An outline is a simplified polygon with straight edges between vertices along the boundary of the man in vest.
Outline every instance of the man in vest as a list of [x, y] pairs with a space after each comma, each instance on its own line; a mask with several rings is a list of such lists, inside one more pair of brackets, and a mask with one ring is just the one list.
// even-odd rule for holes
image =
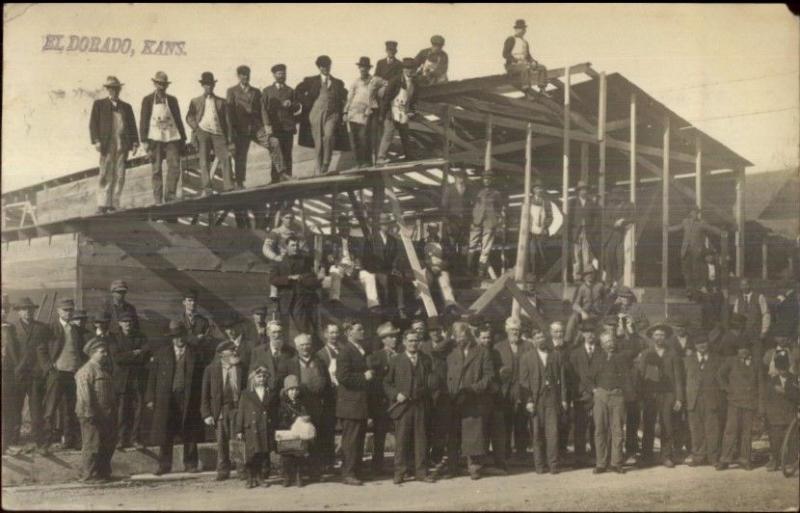
[[547, 84], [547, 71], [545, 67], [537, 62], [531, 55], [528, 41], [524, 38], [527, 28], [525, 19], [517, 19], [513, 28], [515, 33], [505, 40], [502, 54], [505, 61], [506, 72], [510, 75], [516, 77], [519, 81], [519, 88], [529, 97], [535, 97], [533, 90], [534, 85], [538, 86], [542, 94]]
[[533, 191], [530, 207], [530, 238], [529, 257], [531, 273], [536, 274], [537, 268], [535, 264], [538, 255], [540, 259], [540, 265], [539, 270], [541, 275], [547, 268], [547, 263], [545, 257], [544, 248], [548, 239], [559, 231], [563, 223], [563, 215], [560, 208], [544, 196], [544, 187], [540, 179], [536, 179], [532, 185]]
[[[159, 70], [152, 79], [155, 87], [155, 92], [142, 99], [140, 122], [140, 135], [143, 147], [150, 157], [152, 168], [152, 182], [155, 204], [176, 200], [177, 185], [180, 177], [180, 156], [186, 140], [186, 136], [178, 102], [174, 96], [165, 93], [170, 83], [166, 73]], [[162, 162], [165, 158], [167, 163], [166, 192], [162, 175]]]
[[99, 187], [97, 196], [98, 214], [116, 210], [119, 205], [124, 184], [126, 163], [129, 152], [135, 153], [140, 145], [132, 108], [129, 104], [120, 100], [119, 95], [123, 84], [115, 76], [109, 76], [104, 85], [108, 93], [107, 99], [94, 100], [90, 120], [90, 134], [92, 144], [100, 154], [99, 173]]
[[413, 75], [414, 63], [413, 59], [404, 58], [403, 63], [403, 71], [401, 75], [388, 83], [380, 105], [379, 120], [383, 128], [383, 132], [378, 153], [377, 164], [388, 164], [387, 155], [394, 136], [395, 131], [399, 132], [403, 150], [406, 160], [412, 160], [408, 125], [409, 119], [414, 116], [414, 109], [417, 85]]
[[[763, 294], [753, 291], [751, 283], [748, 278], [741, 278], [739, 286], [739, 293], [734, 301], [733, 310], [734, 313], [741, 314], [746, 316], [745, 333], [754, 340], [757, 338], [763, 340], [769, 331], [771, 323], [771, 314], [765, 297]], [[760, 358], [760, 354], [755, 356]], [[760, 350], [757, 346], [755, 349]]]

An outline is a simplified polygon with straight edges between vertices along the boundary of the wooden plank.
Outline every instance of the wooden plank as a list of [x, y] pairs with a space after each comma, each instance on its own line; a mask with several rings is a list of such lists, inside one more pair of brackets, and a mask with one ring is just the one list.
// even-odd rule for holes
[[[520, 223], [518, 235], [517, 256], [514, 271], [514, 278], [518, 283], [524, 279], [526, 265], [528, 258], [528, 251], [530, 232], [530, 200], [531, 184], [532, 162], [532, 145], [533, 133], [532, 126], [529, 124], [526, 140], [527, 140], [523, 200], [522, 206], [520, 210]], [[512, 317], [519, 318], [519, 314], [520, 304], [524, 302], [517, 299], [512, 303]], [[533, 268], [530, 272], [534, 272]]]
[[506, 288], [506, 283], [513, 278], [513, 270], [509, 270], [494, 281], [468, 309], [469, 312], [474, 315], [480, 315], [494, 300], [497, 295]]
[[662, 262], [661, 283], [665, 299], [665, 310], [666, 308], [666, 299], [668, 291], [668, 256], [669, 252], [668, 239], [669, 216], [670, 164], [669, 152], [670, 144], [670, 120], [669, 116], [664, 116], [663, 125], [663, 144], [664, 150], [663, 154], [662, 175]]
[[[570, 128], [571, 124], [570, 109], [571, 74], [568, 66], [564, 88], [564, 107], [563, 111], [564, 123], [562, 149], [562, 206], [565, 219], [569, 219], [569, 203], [568, 198], [570, 179], [569, 181], [570, 153]], [[569, 255], [569, 231], [568, 226], [564, 226], [562, 232], [562, 247], [561, 272], [562, 290], [566, 291], [568, 265], [570, 260]], [[579, 279], [579, 276], [573, 279]]]
[[735, 241], [736, 256], [736, 276], [740, 278], [744, 277], [745, 243], [745, 224], [746, 220], [745, 213], [745, 168], [740, 168], [736, 170], [736, 187], [735, 216], [737, 229]]
[[702, 159], [703, 155], [702, 148], [702, 140], [700, 136], [696, 134], [695, 143], [696, 156], [695, 165], [695, 188], [696, 204], [702, 211], [704, 202], [703, 193], [703, 176]]
[[[636, 151], [637, 129], [636, 98], [635, 92], [630, 95], [629, 112], [630, 119], [629, 162], [630, 201], [636, 209], [637, 201], [637, 191], [638, 185]], [[624, 282], [626, 286], [635, 287], [636, 279], [636, 221], [629, 227], [625, 241]]]
[[546, 331], [548, 326], [547, 322], [541, 315], [525, 294], [516, 284], [513, 280], [507, 280], [505, 284], [505, 289], [509, 291], [514, 299], [514, 303], [520, 306], [536, 325], [540, 329]]

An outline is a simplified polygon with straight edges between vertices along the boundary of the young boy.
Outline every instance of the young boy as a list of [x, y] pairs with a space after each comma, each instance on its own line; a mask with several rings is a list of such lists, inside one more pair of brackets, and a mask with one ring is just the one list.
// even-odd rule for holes
[[764, 416], [769, 426], [770, 460], [765, 469], [770, 472], [777, 470], [781, 447], [786, 430], [796, 414], [800, 395], [798, 388], [798, 378], [790, 372], [790, 356], [786, 350], [776, 352], [773, 361], [777, 375], [769, 377], [764, 389], [764, 398], [761, 403], [760, 413]]
[[[294, 375], [288, 375], [284, 380], [284, 385], [281, 392], [278, 425], [279, 430], [290, 430], [295, 421], [302, 416], [308, 419], [308, 413], [301, 394], [299, 379]], [[294, 477], [299, 488], [303, 486], [301, 475], [308, 453], [302, 455], [298, 452], [281, 452], [281, 465], [284, 476], [283, 487], [289, 487]]]
[[[259, 366], [250, 373], [248, 381], [248, 388], [241, 393], [236, 425], [237, 439], [244, 440], [245, 460], [245, 466], [247, 473], [246, 488], [253, 488], [259, 485], [259, 476], [263, 474], [264, 467], [269, 467], [269, 459], [271, 447], [271, 438], [269, 434], [269, 423], [273, 420], [268, 417], [272, 391], [267, 386], [269, 376], [267, 367]], [[268, 487], [269, 483], [264, 480], [264, 486]]]

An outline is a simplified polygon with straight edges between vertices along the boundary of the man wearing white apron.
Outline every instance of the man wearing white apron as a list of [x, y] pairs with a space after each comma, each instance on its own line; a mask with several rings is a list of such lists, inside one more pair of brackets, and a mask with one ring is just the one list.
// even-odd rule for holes
[[416, 66], [414, 59], [407, 58], [403, 60], [403, 72], [401, 76], [391, 81], [387, 87], [385, 95], [382, 99], [380, 116], [383, 126], [383, 133], [378, 154], [378, 164], [388, 164], [387, 154], [396, 130], [399, 132], [406, 160], [412, 160], [410, 144], [408, 122], [413, 113], [413, 107], [415, 99], [416, 87], [412, 74]]
[[[185, 143], [186, 137], [178, 103], [176, 98], [165, 93], [170, 83], [165, 72], [158, 71], [152, 80], [155, 86], [155, 92], [145, 97], [142, 102], [140, 122], [140, 135], [145, 151], [149, 153], [152, 167], [152, 181], [154, 198], [156, 204], [175, 200], [177, 187], [180, 176], [180, 155]], [[166, 158], [167, 164], [166, 193], [164, 187], [162, 173], [162, 161]]]

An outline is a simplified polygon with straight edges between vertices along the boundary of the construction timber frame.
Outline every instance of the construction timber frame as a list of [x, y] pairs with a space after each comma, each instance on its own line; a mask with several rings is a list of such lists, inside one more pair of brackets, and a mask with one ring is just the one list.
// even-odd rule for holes
[[[467, 169], [471, 181], [477, 180], [483, 170], [493, 169], [508, 197], [505, 233], [519, 231], [518, 243], [502, 245], [518, 248], [514, 266], [506, 266], [504, 257], [496, 281], [472, 307], [477, 311], [501, 290], [509, 290], [519, 307], [534, 316], [519, 285], [525, 277], [527, 245], [527, 210], [532, 176], [541, 179], [550, 195], [567, 214], [576, 181], [587, 180], [596, 191], [601, 206], [612, 188], [621, 188], [636, 208], [635, 223], [626, 234], [624, 284], [662, 289], [665, 304], [669, 287], [680, 281], [678, 244], [671, 243], [667, 228], [678, 223], [694, 204], [701, 206], [704, 217], [724, 230], [719, 244], [724, 266], [732, 261], [737, 277], [744, 273], [744, 201], [745, 171], [752, 164], [666, 107], [620, 74], [595, 71], [588, 62], [548, 70], [547, 91], [531, 100], [516, 89], [514, 79], [504, 74], [455, 81], [419, 89], [410, 133], [416, 159], [380, 167], [347, 170], [346, 159], [342, 159], [334, 176], [317, 176], [165, 204], [139, 207], [100, 216], [86, 216], [43, 223], [3, 223], [3, 242], [82, 231], [100, 218], [141, 221], [176, 220], [185, 224], [196, 224], [200, 216], [207, 216], [206, 229], [233, 223], [234, 212], [294, 208], [310, 236], [319, 237], [329, 233], [336, 214], [351, 213], [364, 236], [377, 229], [380, 211], [394, 211], [414, 271], [421, 270], [409, 242], [422, 234], [422, 221], [440, 221], [441, 194], [454, 168]], [[566, 299], [571, 259], [566, 226], [560, 235], [560, 254], [540, 281], [561, 284], [559, 295]], [[24, 190], [4, 195], [4, 204], [18, 203]], [[428, 292], [423, 273], [416, 273], [416, 284], [425, 297]], [[732, 254], [727, 237], [734, 232]], [[36, 218], [27, 205], [28, 220]]]

